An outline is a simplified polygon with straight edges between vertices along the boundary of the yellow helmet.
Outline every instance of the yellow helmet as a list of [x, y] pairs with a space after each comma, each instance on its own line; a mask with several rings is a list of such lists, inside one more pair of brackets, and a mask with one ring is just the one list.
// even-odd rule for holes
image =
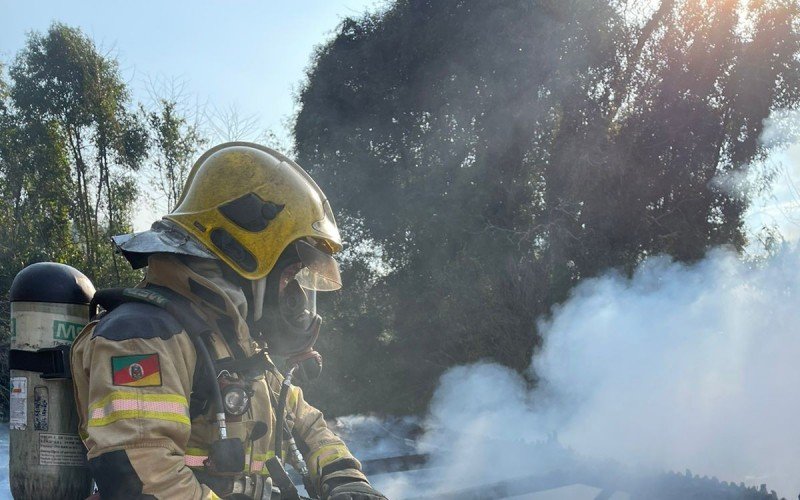
[[244, 278], [256, 280], [266, 276], [272, 269], [282, 252], [292, 243], [298, 240], [310, 241], [330, 254], [340, 251], [342, 247], [340, 235], [329, 204], [324, 194], [311, 177], [291, 159], [267, 147], [247, 142], [229, 142], [212, 148], [199, 158], [190, 171], [185, 187], [175, 209], [165, 217], [185, 230]]

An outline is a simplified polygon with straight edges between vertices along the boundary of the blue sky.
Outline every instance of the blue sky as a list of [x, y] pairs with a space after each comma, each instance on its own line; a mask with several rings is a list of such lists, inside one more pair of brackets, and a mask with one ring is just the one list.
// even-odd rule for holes
[[227, 109], [234, 105], [241, 114], [258, 116], [261, 126], [282, 134], [283, 121], [293, 112], [292, 90], [298, 88], [315, 46], [325, 41], [344, 17], [355, 16], [382, 4], [375, 0], [228, 1], [214, 0], [192, 1], [151, 1], [129, 2], [110, 1], [0, 0], [0, 61], [9, 62], [24, 45], [28, 31], [45, 31], [54, 20], [79, 27], [100, 46], [118, 57], [123, 74], [138, 100], [148, 100], [148, 81], [177, 79], [184, 82], [186, 94], [212, 108]]

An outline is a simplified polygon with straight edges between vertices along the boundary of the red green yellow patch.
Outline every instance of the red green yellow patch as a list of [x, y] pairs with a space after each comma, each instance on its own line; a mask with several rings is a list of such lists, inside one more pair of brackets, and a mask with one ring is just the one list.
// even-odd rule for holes
[[112, 364], [112, 377], [113, 385], [123, 386], [138, 387], [159, 386], [162, 384], [160, 368], [159, 357], [157, 353], [152, 354], [120, 356], [111, 358]]

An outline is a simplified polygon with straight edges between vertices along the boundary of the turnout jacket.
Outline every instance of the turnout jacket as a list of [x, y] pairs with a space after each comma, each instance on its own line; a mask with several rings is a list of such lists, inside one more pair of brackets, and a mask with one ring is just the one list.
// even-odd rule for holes
[[[102, 498], [214, 499], [218, 495], [196, 478], [195, 470], [201, 475], [210, 445], [219, 437], [212, 404], [199, 412], [190, 409], [198, 359], [189, 335], [173, 316], [157, 306], [140, 303], [125, 303], [86, 326], [73, 344], [71, 362], [80, 425], [79, 430], [88, 451], [89, 465]], [[225, 281], [216, 262], [202, 259], [184, 261], [170, 254], [157, 254], [150, 257], [146, 278], [140, 286], [155, 285], [168, 288], [189, 300], [197, 313], [216, 328], [208, 349], [216, 359], [251, 357], [259, 351], [251, 339], [246, 322], [246, 302], [243, 292]], [[288, 396], [286, 421], [305, 459], [318, 492], [323, 481], [339, 477], [366, 481], [358, 462], [340, 439], [327, 427], [321, 412], [307, 403], [300, 388], [293, 386]], [[266, 368], [246, 382], [252, 392], [250, 409], [239, 419], [228, 417], [228, 436], [241, 438], [246, 447], [246, 473], [268, 475], [264, 464], [273, 454], [276, 421], [275, 406], [283, 377]], [[251, 443], [246, 440], [257, 421], [267, 423], [268, 433]], [[283, 456], [291, 460], [284, 443]]]

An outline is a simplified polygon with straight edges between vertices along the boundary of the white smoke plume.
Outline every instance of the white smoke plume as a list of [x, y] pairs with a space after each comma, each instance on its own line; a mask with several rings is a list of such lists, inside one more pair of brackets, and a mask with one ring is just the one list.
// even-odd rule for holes
[[751, 237], [751, 247], [748, 251], [758, 253], [758, 247], [762, 242], [758, 235], [762, 228], [776, 228], [783, 239], [789, 241], [800, 241], [800, 110], [777, 110], [765, 122], [765, 129], [760, 142], [774, 150], [764, 161], [752, 166], [749, 174], [730, 175], [711, 181], [724, 191], [729, 193], [755, 186], [767, 186], [762, 181], [771, 177], [768, 189], [763, 189], [755, 193], [746, 217], [746, 221]]
[[642, 463], [679, 470], [686, 468], [725, 479], [759, 484], [765, 482], [786, 496], [800, 493], [800, 453], [800, 431], [796, 417], [800, 411], [800, 251], [787, 249], [760, 267], [741, 262], [733, 253], [715, 252], [700, 264], [688, 267], [658, 259], [645, 263], [631, 281], [611, 276], [589, 282], [577, 289], [574, 298], [556, 312], [552, 320], [544, 326], [547, 344], [543, 354], [534, 361], [534, 368], [547, 382], [547, 390], [558, 397], [564, 412], [558, 431], [563, 442], [593, 456], [608, 456], [630, 463]]
[[[381, 482], [391, 498], [408, 498], [575, 466], [575, 456], [596, 461], [608, 460], [650, 471], [685, 470], [755, 487], [764, 483], [786, 498], [797, 498], [800, 488], [800, 251], [796, 221], [784, 217], [777, 225], [788, 241], [775, 253], [758, 261], [745, 261], [732, 250], [716, 249], [700, 262], [687, 266], [662, 257], [650, 258], [629, 278], [613, 273], [581, 283], [568, 300], [538, 324], [546, 342], [529, 367], [540, 381], [534, 390], [516, 373], [498, 365], [480, 364], [452, 369], [443, 377], [431, 407], [420, 449], [432, 452], [436, 473], [384, 478]], [[763, 144], [780, 147], [768, 160], [790, 173], [800, 172], [800, 113], [779, 112], [766, 122]], [[792, 189], [792, 181], [777, 176], [772, 193], [755, 201], [748, 223], [752, 234], [771, 221], [765, 221], [765, 211], [779, 215], [800, 204], [800, 191]], [[566, 447], [534, 445], [555, 436]]]
[[[444, 468], [435, 474], [434, 491], [449, 491], [468, 485], [540, 473], [556, 466], [553, 456], [538, 456], [513, 443], [533, 443], [556, 431], [559, 441], [584, 456], [659, 469], [695, 472], [756, 486], [765, 482], [780, 495], [794, 499], [800, 490], [800, 284], [800, 250], [788, 247], [771, 258], [756, 264], [742, 261], [735, 253], [718, 249], [696, 265], [687, 266], [656, 257], [643, 263], [631, 279], [614, 274], [586, 281], [576, 288], [571, 298], [540, 325], [546, 344], [530, 367], [543, 380], [537, 389], [529, 390], [521, 377], [505, 368], [485, 363], [453, 369], [444, 376], [429, 414], [430, 430], [422, 443], [423, 448], [434, 452], [434, 464]], [[392, 499], [419, 495], [418, 482], [401, 479], [384, 484]]]

